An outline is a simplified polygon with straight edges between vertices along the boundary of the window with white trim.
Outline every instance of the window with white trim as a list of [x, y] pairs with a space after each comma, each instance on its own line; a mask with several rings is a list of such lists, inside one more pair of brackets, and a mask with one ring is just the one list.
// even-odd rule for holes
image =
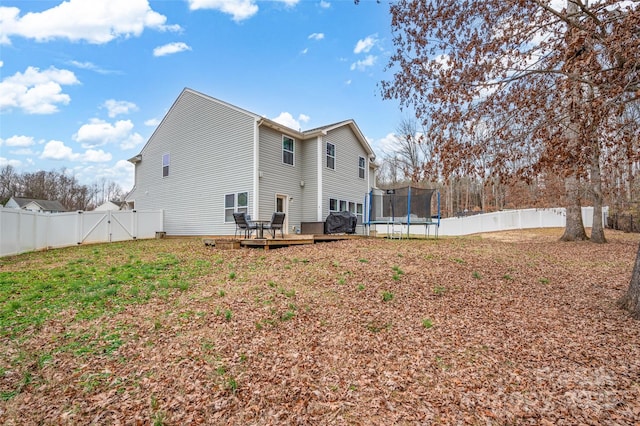
[[240, 193], [233, 193], [225, 195], [225, 222], [234, 222], [233, 213], [237, 212], [242, 213], [248, 213], [248, 192], [242, 192]]
[[365, 158], [360, 156], [359, 159], [359, 168], [358, 170], [359, 178], [364, 179], [365, 177], [365, 170], [366, 160]]
[[330, 169], [335, 170], [335, 145], [327, 141], [326, 146], [326, 167]]
[[170, 155], [169, 153], [165, 153], [162, 157], [162, 177], [168, 177], [169, 175]]
[[332, 212], [337, 212], [338, 210], [338, 200], [336, 199], [330, 198], [329, 201], [329, 211]]
[[356, 208], [357, 223], [362, 224], [363, 222], [364, 218], [363, 211], [364, 213], [363, 204], [361, 203], [357, 203]]
[[283, 135], [282, 144], [282, 160], [284, 164], [294, 165], [294, 149], [295, 143], [294, 139], [288, 137]]
[[341, 200], [340, 201], [340, 211], [347, 211], [347, 201]]

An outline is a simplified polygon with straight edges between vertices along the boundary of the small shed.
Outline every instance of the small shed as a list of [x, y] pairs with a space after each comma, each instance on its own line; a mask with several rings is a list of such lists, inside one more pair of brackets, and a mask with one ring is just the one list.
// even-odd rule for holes
[[95, 208], [95, 211], [105, 211], [112, 210], [110, 211], [119, 210], [123, 210], [122, 205], [124, 204], [123, 202], [115, 201], [108, 201], [104, 203]]

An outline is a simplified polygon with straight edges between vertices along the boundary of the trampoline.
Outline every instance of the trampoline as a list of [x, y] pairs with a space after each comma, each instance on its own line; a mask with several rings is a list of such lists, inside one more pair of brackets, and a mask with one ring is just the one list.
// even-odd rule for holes
[[[440, 208], [440, 194], [434, 189], [426, 189], [410, 185], [401, 187], [388, 189], [373, 189], [368, 195], [367, 211], [368, 217], [365, 222], [368, 234], [372, 225], [387, 225], [387, 236], [391, 238], [403, 238], [405, 228], [407, 239], [411, 234], [411, 226], [425, 226], [425, 238], [430, 236], [430, 227], [434, 227], [434, 234], [437, 239], [441, 219]], [[432, 199], [434, 192], [437, 198], [436, 211], [432, 213]]]

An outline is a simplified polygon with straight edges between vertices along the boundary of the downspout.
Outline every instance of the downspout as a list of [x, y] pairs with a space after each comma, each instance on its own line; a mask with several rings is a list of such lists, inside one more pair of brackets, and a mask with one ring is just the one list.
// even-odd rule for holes
[[320, 222], [323, 221], [322, 215], [323, 211], [323, 158], [323, 137], [318, 135], [317, 144], [317, 182], [318, 180], [317, 189], [317, 216], [316, 220]]
[[253, 206], [251, 214], [253, 218], [259, 218], [259, 203], [260, 199], [259, 194], [260, 187], [259, 182], [260, 177], [259, 162], [259, 127], [262, 122], [262, 118], [259, 118], [254, 121], [254, 130], [253, 153]]

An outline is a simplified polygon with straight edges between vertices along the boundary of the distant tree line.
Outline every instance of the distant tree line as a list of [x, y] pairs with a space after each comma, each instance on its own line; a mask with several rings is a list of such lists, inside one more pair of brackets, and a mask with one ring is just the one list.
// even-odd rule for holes
[[[385, 188], [411, 183], [438, 189], [441, 195], [441, 210], [444, 217], [473, 213], [498, 211], [503, 209], [561, 207], [567, 204], [564, 176], [555, 172], [552, 168], [542, 169], [536, 174], [526, 178], [515, 175], [510, 177], [493, 171], [490, 164], [491, 156], [485, 153], [477, 156], [475, 160], [479, 166], [475, 172], [458, 172], [447, 175], [443, 173], [440, 152], [436, 149], [434, 140], [429, 138], [427, 126], [421, 126], [416, 118], [404, 118], [395, 130], [394, 151], [384, 153], [378, 164], [377, 181], [379, 186]], [[639, 214], [640, 196], [640, 103], [632, 103], [627, 106], [625, 115], [627, 136], [622, 149], [609, 149], [604, 155], [617, 157], [615, 161], [608, 161], [607, 166], [602, 168], [602, 195], [605, 205], [609, 206], [611, 214]], [[592, 191], [588, 182], [582, 181], [580, 187], [580, 195], [587, 205], [591, 205]], [[528, 154], [532, 160], [541, 154], [532, 149]]]
[[126, 195], [118, 184], [103, 177], [90, 185], [80, 184], [76, 177], [64, 168], [59, 170], [18, 173], [10, 164], [0, 168], [0, 204], [4, 205], [13, 196], [17, 197], [50, 200], [57, 200], [69, 210], [92, 210], [107, 201], [123, 200]]

